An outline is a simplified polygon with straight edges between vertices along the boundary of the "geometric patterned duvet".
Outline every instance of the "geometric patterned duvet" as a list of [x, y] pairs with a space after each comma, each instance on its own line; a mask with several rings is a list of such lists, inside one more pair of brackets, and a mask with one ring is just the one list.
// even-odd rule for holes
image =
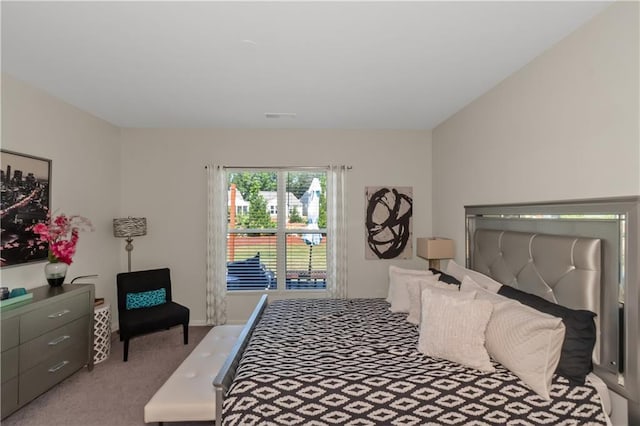
[[241, 360], [236, 376], [223, 403], [223, 425], [358, 425], [566, 425], [607, 424], [597, 392], [588, 382], [585, 386], [573, 386], [563, 377], [554, 377], [550, 401], [543, 400], [500, 364], [494, 362], [495, 373], [484, 373], [444, 360], [423, 355], [416, 350], [418, 328], [406, 321], [406, 314], [390, 313], [388, 303], [382, 299], [305, 299], [275, 301], [268, 306], [257, 326]]

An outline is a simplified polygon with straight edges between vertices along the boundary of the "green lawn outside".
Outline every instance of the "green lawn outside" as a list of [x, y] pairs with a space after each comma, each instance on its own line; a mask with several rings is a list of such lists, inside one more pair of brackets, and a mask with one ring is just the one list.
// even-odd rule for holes
[[[260, 237], [251, 237], [237, 236], [235, 239], [235, 254], [234, 259], [228, 260], [243, 260], [253, 256], [259, 252], [261, 262], [272, 271], [276, 272], [276, 256], [275, 245], [265, 241]], [[308, 270], [309, 260], [309, 256], [311, 247], [303, 242], [300, 237], [289, 237], [287, 247], [286, 245], [288, 261], [287, 270]], [[311, 259], [312, 271], [326, 271], [327, 267], [326, 254], [326, 238], [323, 238], [321, 244], [312, 247]]]

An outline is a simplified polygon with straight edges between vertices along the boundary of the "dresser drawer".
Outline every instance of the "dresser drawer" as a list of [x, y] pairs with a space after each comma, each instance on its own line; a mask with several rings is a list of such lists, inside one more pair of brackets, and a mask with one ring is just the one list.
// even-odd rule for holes
[[1, 332], [1, 347], [2, 351], [4, 351], [18, 345], [19, 343], [19, 317], [15, 315], [15, 317], [4, 319], [0, 322]]
[[0, 398], [0, 409], [2, 418], [3, 418], [10, 414], [18, 408], [18, 379], [17, 377], [6, 382], [2, 383], [0, 390], [1, 391]]
[[74, 348], [69, 348], [66, 352], [62, 353], [58, 357], [49, 359], [25, 372], [21, 373], [19, 380], [19, 404], [22, 405], [28, 402], [55, 385], [81, 368], [87, 363], [87, 352], [83, 351], [79, 351]]
[[89, 338], [88, 329], [90, 320], [89, 316], [84, 316], [72, 322], [47, 333], [23, 344], [19, 347], [20, 359], [20, 372], [23, 372], [49, 359], [58, 359], [62, 354], [69, 353], [69, 350], [76, 351], [88, 357], [87, 347]]
[[16, 347], [5, 351], [1, 352], [1, 368], [0, 372], [1, 378], [1, 382], [4, 383], [10, 379], [15, 378], [18, 374], [19, 347]]
[[84, 293], [48, 304], [40, 309], [29, 312], [21, 316], [20, 323], [20, 342], [24, 343], [85, 315], [89, 315], [92, 305], [89, 300], [90, 294], [86, 292]]

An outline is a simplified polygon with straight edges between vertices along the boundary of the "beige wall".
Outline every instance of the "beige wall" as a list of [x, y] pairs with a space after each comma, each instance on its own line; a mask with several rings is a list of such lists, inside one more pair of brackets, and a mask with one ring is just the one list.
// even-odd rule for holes
[[[3, 74], [2, 79], [2, 148], [13, 151], [52, 159], [52, 173], [51, 206], [54, 213], [78, 214], [89, 218], [96, 228], [94, 232], [83, 232], [80, 237], [73, 263], [69, 268], [67, 278], [89, 274], [99, 274], [99, 278], [89, 281], [96, 284], [96, 297], [105, 297], [111, 302], [115, 297], [115, 274], [119, 268], [119, 250], [123, 249], [112, 234], [112, 219], [119, 210], [119, 190], [120, 168], [119, 129], [87, 113], [77, 109], [41, 91]], [[1, 281], [3, 286], [32, 288], [46, 284], [43, 271], [44, 263], [24, 265], [1, 269]]]
[[[354, 166], [348, 175], [349, 215], [348, 256], [349, 260], [348, 297], [385, 297], [387, 289], [387, 268], [390, 263], [425, 269], [426, 263], [420, 259], [388, 261], [364, 260], [364, 187], [370, 185], [412, 186], [414, 193], [413, 237], [431, 235], [431, 131], [352, 131], [324, 130], [225, 130], [125, 129], [122, 133], [122, 181], [121, 196], [122, 214], [147, 216], [148, 222], [148, 235], [134, 240], [133, 268], [142, 269], [166, 265], [171, 267], [176, 300], [191, 307], [194, 321], [205, 321], [205, 273], [206, 189], [205, 164], [242, 165], [314, 165], [345, 164]], [[255, 304], [256, 296], [231, 296], [228, 306], [229, 321], [243, 321]]]
[[[434, 185], [433, 190], [433, 227], [437, 234], [455, 238], [461, 248], [464, 243], [464, 205], [497, 203], [526, 202], [632, 195], [640, 195], [639, 68], [638, 2], [614, 4], [600, 15], [460, 111], [433, 130]], [[457, 260], [464, 261], [464, 249], [457, 249]]]

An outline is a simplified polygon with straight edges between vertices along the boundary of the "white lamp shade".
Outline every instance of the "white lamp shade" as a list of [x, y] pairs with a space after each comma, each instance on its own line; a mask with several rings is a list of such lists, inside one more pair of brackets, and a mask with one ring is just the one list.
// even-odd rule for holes
[[417, 256], [428, 260], [437, 259], [450, 259], [455, 257], [454, 242], [453, 240], [444, 238], [417, 238]]

